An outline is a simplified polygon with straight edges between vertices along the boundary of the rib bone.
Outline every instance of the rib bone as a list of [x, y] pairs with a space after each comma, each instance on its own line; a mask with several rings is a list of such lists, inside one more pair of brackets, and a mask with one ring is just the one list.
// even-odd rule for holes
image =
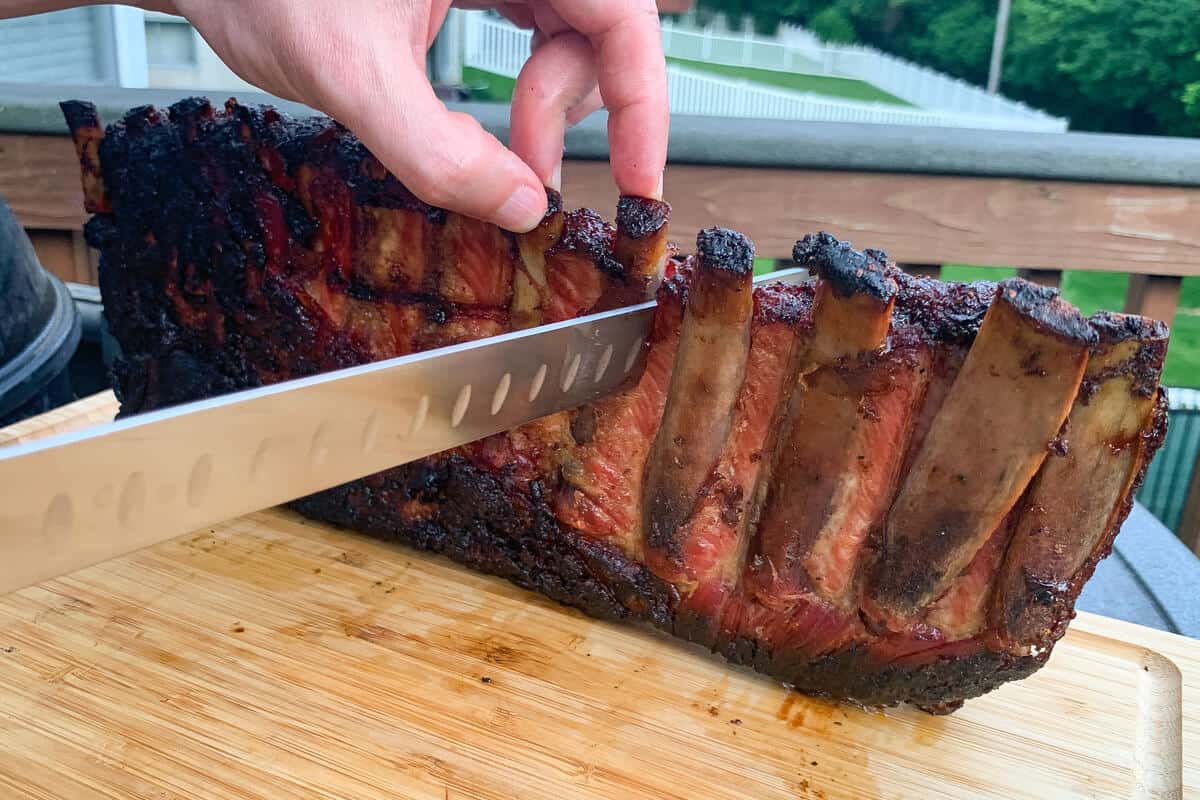
[[874, 599], [884, 611], [909, 616], [941, 595], [966, 566], [1015, 503], [1041, 465], [1065, 419], [1082, 380], [1088, 349], [1097, 337], [1075, 310], [1059, 299], [1056, 291], [1018, 279], [1002, 282], [963, 365], [932, 426], [887, 518], [883, 556], [875, 578]]
[[1147, 435], [1159, 397], [1155, 390], [1166, 348], [1166, 326], [1118, 314], [1098, 314], [1091, 321], [1102, 337], [1089, 362], [1083, 384], [1068, 418], [1060, 449], [1049, 456], [1027, 495], [1026, 506], [1008, 550], [997, 589], [996, 609], [1004, 636], [1016, 646], [1045, 646], [1062, 635], [1068, 615], [1063, 613], [1065, 604], [1075, 599], [1096, 560], [1098, 543], [1110, 541], [1117, 521], [1127, 513], [1131, 485], [1145, 465]]
[[643, 535], [647, 548], [665, 551], [669, 558], [678, 560], [682, 548], [675, 533], [692, 512], [705, 479], [715, 465], [729, 432], [735, 400], [744, 380], [754, 302], [752, 289], [753, 247], [745, 237], [727, 230], [709, 229], [699, 233], [692, 275], [666, 407], [647, 462], [644, 495]]

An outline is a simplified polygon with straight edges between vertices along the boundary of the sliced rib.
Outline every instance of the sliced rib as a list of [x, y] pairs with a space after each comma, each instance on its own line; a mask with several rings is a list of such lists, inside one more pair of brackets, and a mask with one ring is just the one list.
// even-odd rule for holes
[[616, 221], [616, 233], [613, 251], [622, 271], [599, 299], [593, 310], [598, 311], [639, 303], [651, 298], [664, 277], [664, 272], [670, 251], [668, 236], [670, 206], [662, 201], [632, 196], [620, 196], [618, 203]]
[[655, 573], [677, 585], [690, 625], [702, 628], [687, 635], [706, 641], [719, 621], [724, 603], [737, 584], [742, 573], [751, 523], [756, 517], [769, 461], [764, 450], [768, 447], [795, 360], [795, 350], [811, 327], [812, 287], [775, 284], [756, 288], [750, 350], [744, 378], [734, 408], [734, 417], [720, 458], [703, 486], [694, 512], [677, 532], [678, 554], [667, 548], [648, 548], [647, 563]]
[[785, 610], [811, 592], [841, 605], [850, 602], [860, 547], [889, 501], [913, 416], [912, 411], [922, 396], [928, 363], [927, 347], [901, 336], [884, 352], [897, 287], [877, 253], [858, 253], [829, 237], [810, 237], [796, 244], [795, 260], [820, 276], [814, 313], [814, 331], [802, 360], [775, 452], [771, 483], [760, 520], [746, 584], [760, 603]]
[[1089, 347], [1097, 338], [1083, 319], [1052, 290], [1017, 278], [1001, 283], [976, 338], [887, 517], [883, 552], [875, 576], [872, 598], [884, 616], [907, 617], [939, 597], [962, 572], [1014, 504], [1044, 460], [1067, 415], [1082, 378]]
[[1088, 579], [1102, 549], [1107, 550], [1133, 499], [1130, 489], [1145, 468], [1148, 447], [1156, 440], [1154, 416], [1161, 411], [1158, 383], [1167, 343], [1167, 330], [1164, 324], [1126, 315], [1101, 313], [1090, 320], [1100, 337], [1061, 438], [1032, 485], [1006, 557], [996, 596], [997, 625], [1008, 642], [1016, 648], [1045, 647], [1063, 635], [1069, 615], [1067, 609]]
[[675, 533], [693, 511], [702, 485], [716, 463], [729, 433], [735, 402], [744, 379], [754, 304], [752, 287], [753, 247], [741, 234], [721, 229], [706, 229], [697, 236], [697, 254], [687, 288], [687, 299], [665, 409], [646, 463], [643, 493], [643, 538], [646, 548], [679, 565], [682, 559], [682, 543]]

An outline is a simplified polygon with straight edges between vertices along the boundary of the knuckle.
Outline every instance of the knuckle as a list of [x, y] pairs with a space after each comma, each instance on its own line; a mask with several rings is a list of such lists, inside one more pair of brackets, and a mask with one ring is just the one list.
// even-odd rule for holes
[[426, 163], [421, 172], [420, 180], [423, 185], [426, 202], [443, 207], [458, 205], [477, 176], [477, 161], [472, 154], [447, 153], [438, 150]]

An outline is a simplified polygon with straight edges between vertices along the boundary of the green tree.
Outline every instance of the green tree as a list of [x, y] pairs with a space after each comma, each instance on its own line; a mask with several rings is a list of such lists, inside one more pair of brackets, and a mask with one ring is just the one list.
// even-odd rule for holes
[[853, 43], [858, 41], [857, 33], [852, 22], [843, 10], [835, 6], [830, 6], [818, 12], [811, 17], [809, 24], [810, 30], [824, 41], [834, 43]]
[[986, 83], [995, 25], [995, 9], [993, 0], [960, 0], [956, 2], [928, 3], [921, 7], [910, 6], [904, 9], [903, 17], [889, 37], [879, 43], [881, 48], [899, 50], [902, 55], [917, 62], [978, 84]]
[[[1187, 114], [1200, 122], [1200, 79], [1186, 86], [1182, 95], [1182, 100]], [[1195, 60], [1200, 64], [1200, 51], [1195, 55]]]
[[737, 27], [747, 15], [753, 19], [756, 30], [763, 33], [772, 33], [781, 22], [807, 20], [830, 4], [814, 0], [700, 0], [696, 6], [701, 16], [712, 13], [724, 14], [732, 26]]
[[1086, 130], [1197, 135], [1196, 119], [1188, 115], [1185, 104], [1188, 85], [1200, 80], [1200, 64], [1195, 57], [1200, 37], [1200, 0], [1140, 0], [1134, 4], [1123, 0], [1015, 0], [1013, 14], [1013, 39], [1006, 56], [1005, 90], [1037, 106], [1071, 117], [1073, 128]]

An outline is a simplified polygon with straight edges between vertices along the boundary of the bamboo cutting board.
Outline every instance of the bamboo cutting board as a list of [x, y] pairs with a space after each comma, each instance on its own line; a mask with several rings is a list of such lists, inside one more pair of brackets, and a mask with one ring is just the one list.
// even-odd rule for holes
[[[506, 583], [431, 557], [272, 510], [240, 518], [0, 599], [0, 796], [42, 798], [509, 798], [1178, 797], [1200, 790], [1200, 642], [1082, 613], [1043, 670], [939, 718], [912, 711], [869, 712], [808, 699], [678, 642], [642, 630], [594, 621]], [[111, 416], [112, 398], [104, 395], [0, 433], [0, 445]]]

